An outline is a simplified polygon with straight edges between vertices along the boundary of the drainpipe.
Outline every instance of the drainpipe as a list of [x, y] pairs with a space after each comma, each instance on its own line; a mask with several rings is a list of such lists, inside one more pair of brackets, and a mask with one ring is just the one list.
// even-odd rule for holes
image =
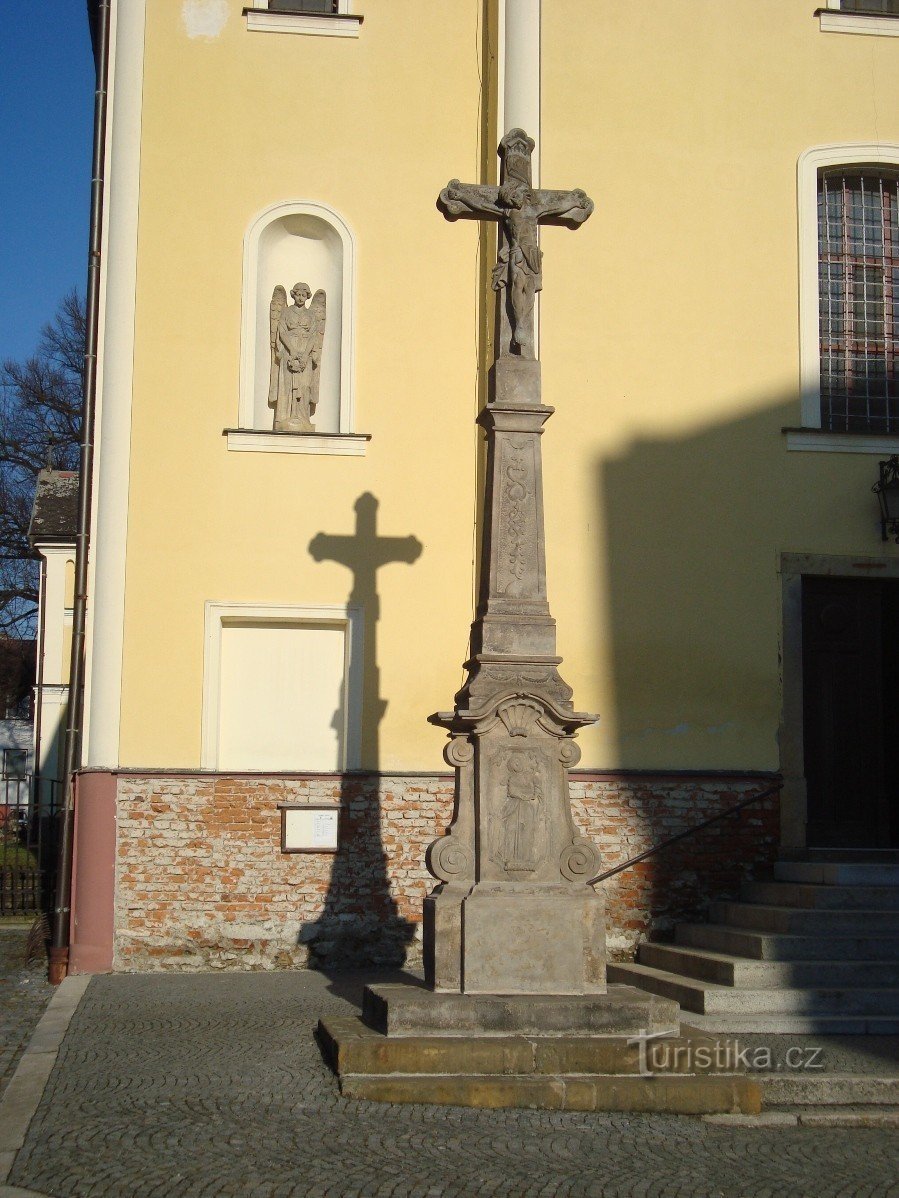
[[86, 306], [86, 339], [83, 376], [83, 406], [79, 469], [78, 517], [76, 540], [76, 563], [69, 689], [62, 775], [63, 795], [56, 894], [48, 972], [50, 984], [59, 984], [67, 974], [69, 947], [74, 809], [74, 775], [81, 759], [81, 731], [84, 702], [84, 651], [96, 392], [101, 257], [111, 0], [97, 0], [90, 11], [96, 66], [89, 249]]

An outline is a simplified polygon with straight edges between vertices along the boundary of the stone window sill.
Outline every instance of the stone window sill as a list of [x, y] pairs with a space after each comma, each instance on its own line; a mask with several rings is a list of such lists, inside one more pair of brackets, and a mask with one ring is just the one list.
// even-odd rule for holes
[[227, 450], [232, 451], [293, 453], [334, 456], [364, 456], [366, 443], [371, 439], [371, 434], [345, 433], [293, 433], [246, 429], [224, 429], [223, 434], [227, 439]]
[[899, 36], [899, 16], [895, 15], [844, 11], [832, 8], [818, 8], [815, 13], [819, 18], [821, 32], [827, 32], [862, 35]]
[[803, 427], [805, 428], [783, 428], [782, 431], [786, 437], [786, 447], [790, 451], [891, 455], [899, 453], [899, 435], [882, 433], [855, 433], [833, 432], [819, 428]]
[[362, 15], [345, 13], [329, 14], [279, 11], [275, 8], [257, 8], [245, 7], [243, 11], [249, 31], [358, 38], [363, 19]]

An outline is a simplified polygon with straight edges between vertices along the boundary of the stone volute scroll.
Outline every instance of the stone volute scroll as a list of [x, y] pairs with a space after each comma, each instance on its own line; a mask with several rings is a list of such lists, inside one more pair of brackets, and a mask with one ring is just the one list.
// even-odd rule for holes
[[326, 315], [326, 293], [320, 289], [313, 295], [308, 284], [298, 281], [291, 290], [292, 305], [288, 301], [285, 289], [282, 285], [275, 286], [269, 308], [270, 343], [271, 355], [268, 406], [274, 410], [273, 431], [299, 433], [315, 431], [312, 420], [318, 401]]
[[535, 189], [531, 183], [532, 139], [515, 128], [500, 143], [503, 171], [500, 186], [470, 185], [451, 180], [438, 201], [446, 216], [496, 220], [500, 226], [500, 246], [491, 281], [498, 298], [498, 347], [491, 397], [478, 419], [487, 436], [487, 471], [480, 590], [465, 681], [452, 710], [431, 717], [451, 735], [444, 757], [456, 769], [456, 803], [452, 826], [429, 850], [428, 865], [440, 883], [425, 901], [425, 952], [428, 981], [435, 989], [480, 994], [527, 993], [596, 994], [605, 990], [605, 939], [602, 897], [586, 884], [600, 864], [597, 847], [577, 829], [571, 810], [568, 771], [581, 756], [573, 737], [598, 717], [573, 710], [572, 691], [559, 674], [555, 627], [547, 599], [541, 449], [543, 427], [554, 411], [540, 402], [540, 362], [535, 358], [534, 299], [544, 280], [537, 226], [552, 221], [575, 229], [591, 215], [594, 206], [584, 192]]

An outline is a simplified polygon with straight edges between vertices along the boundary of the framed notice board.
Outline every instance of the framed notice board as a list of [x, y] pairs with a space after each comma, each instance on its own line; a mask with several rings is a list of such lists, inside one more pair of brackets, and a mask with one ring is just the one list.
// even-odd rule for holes
[[340, 833], [340, 808], [338, 804], [281, 804], [281, 851], [285, 853], [336, 853], [339, 847]]

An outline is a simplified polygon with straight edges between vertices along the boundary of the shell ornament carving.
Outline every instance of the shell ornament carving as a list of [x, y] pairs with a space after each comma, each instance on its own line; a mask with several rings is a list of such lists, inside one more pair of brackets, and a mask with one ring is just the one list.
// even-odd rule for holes
[[532, 725], [543, 712], [542, 706], [534, 701], [525, 699], [518, 699], [505, 703], [499, 707], [497, 713], [504, 724], [511, 737], [526, 737]]
[[573, 882], [586, 882], [594, 873], [599, 863], [599, 852], [590, 840], [582, 837], [572, 842], [561, 851], [559, 862], [560, 870], [564, 877]]
[[469, 851], [451, 835], [447, 835], [432, 843], [429, 849], [427, 863], [431, 873], [441, 881], [450, 882], [462, 879], [472, 874], [472, 860]]

